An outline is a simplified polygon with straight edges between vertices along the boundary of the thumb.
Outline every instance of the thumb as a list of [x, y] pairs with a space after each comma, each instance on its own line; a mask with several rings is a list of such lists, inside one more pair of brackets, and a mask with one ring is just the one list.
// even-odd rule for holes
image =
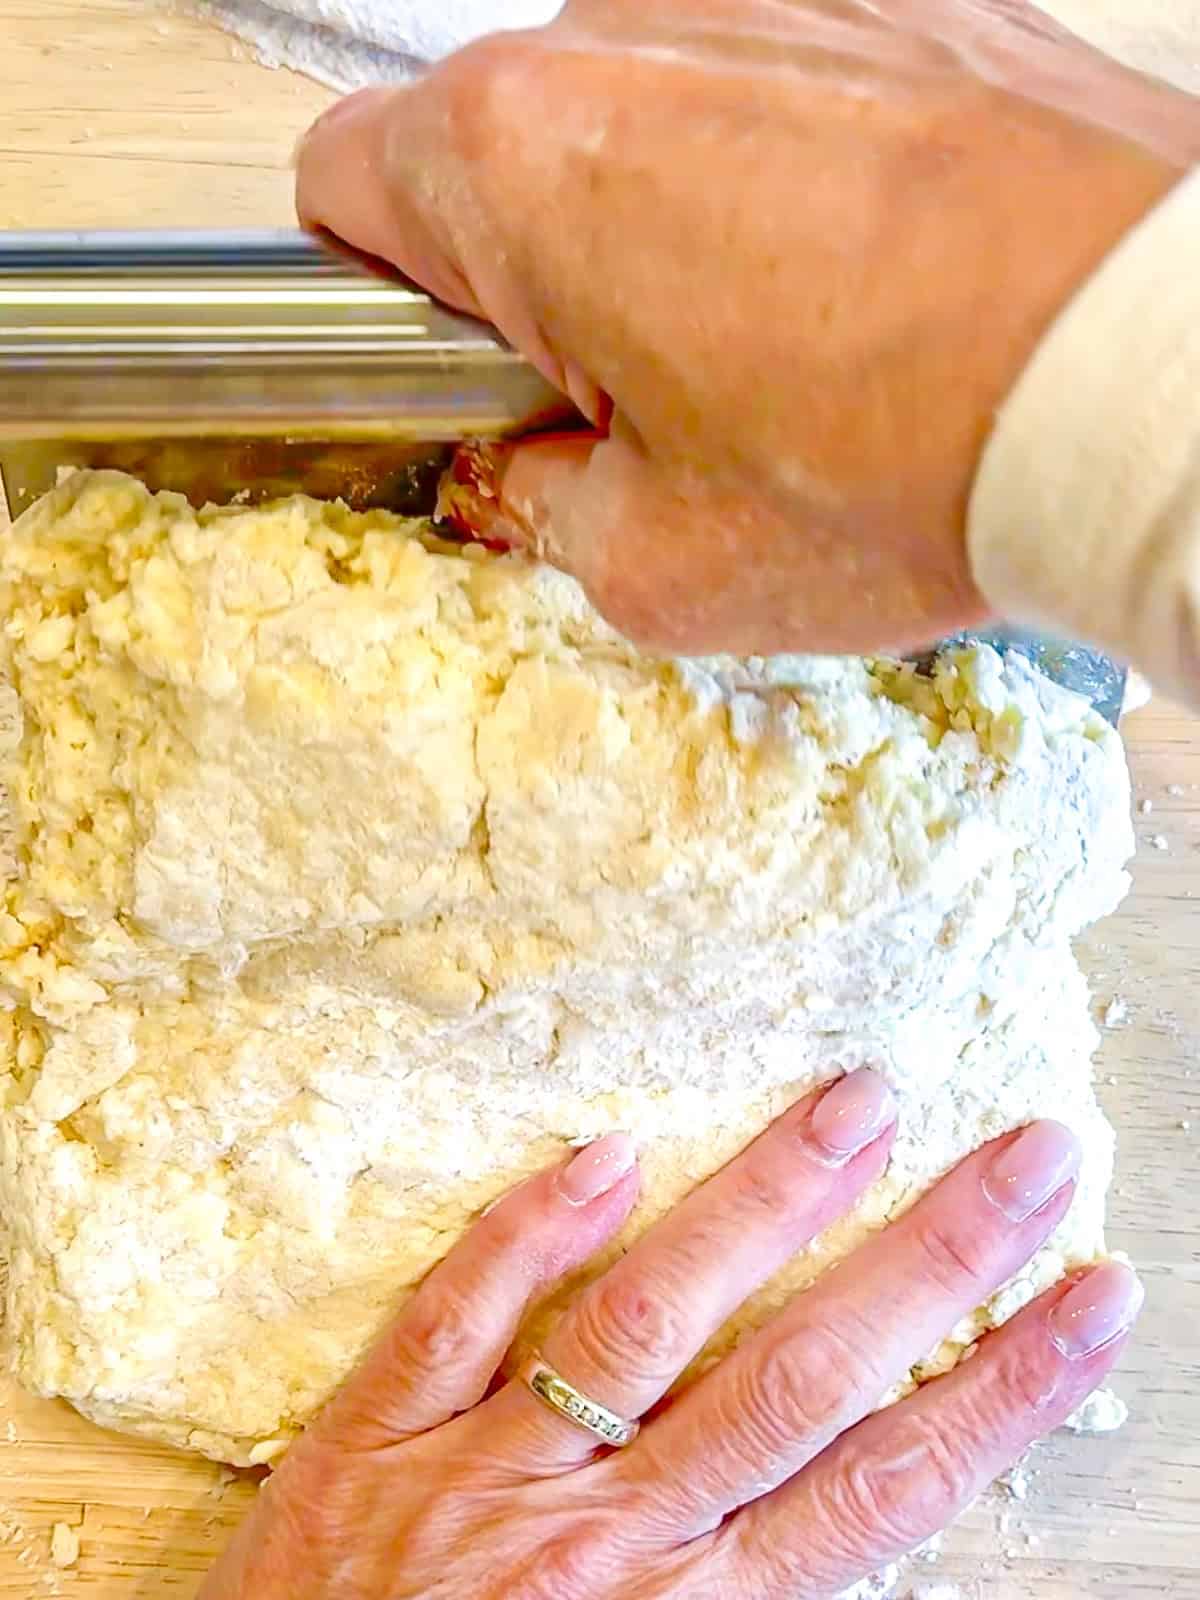
[[521, 549], [564, 565], [561, 532], [588, 473], [592, 457], [605, 435], [595, 431], [576, 431], [568, 433], [545, 434], [519, 441], [471, 441], [459, 446], [440, 486], [436, 517], [460, 536], [499, 549]]
[[[522, 549], [575, 576], [607, 622], [639, 645], [667, 654], [749, 646], [773, 630], [773, 618], [765, 606], [746, 619], [738, 611], [742, 558], [763, 560], [768, 548], [780, 549], [783, 532], [768, 508], [754, 505], [748, 513], [744, 494], [717, 486], [701, 474], [653, 459], [619, 412], [608, 430], [545, 435], [513, 442], [474, 442], [460, 447], [442, 483], [436, 516], [459, 535], [498, 549]], [[749, 519], [765, 547], [757, 550], [743, 525]]]

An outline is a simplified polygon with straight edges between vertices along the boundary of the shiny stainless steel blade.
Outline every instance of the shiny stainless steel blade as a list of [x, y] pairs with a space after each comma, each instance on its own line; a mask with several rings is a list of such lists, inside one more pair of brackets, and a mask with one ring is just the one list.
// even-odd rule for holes
[[942, 641], [923, 656], [913, 658], [920, 664], [932, 662], [938, 652], [956, 644], [982, 643], [990, 646], [1002, 655], [1011, 652], [1024, 656], [1046, 676], [1061, 686], [1085, 697], [1115, 728], [1122, 711], [1128, 675], [1125, 667], [1102, 653], [1088, 647], [1058, 640], [1016, 627], [1005, 626], [989, 630], [967, 632]]
[[0, 234], [0, 470], [14, 515], [51, 486], [60, 465], [120, 467], [199, 500], [290, 492], [348, 495], [355, 503], [415, 511], [432, 505], [430, 488], [450, 446], [467, 436], [495, 437], [529, 430], [564, 415], [563, 398], [491, 329], [441, 306], [413, 284], [324, 247], [303, 234], [285, 233], [154, 233]]

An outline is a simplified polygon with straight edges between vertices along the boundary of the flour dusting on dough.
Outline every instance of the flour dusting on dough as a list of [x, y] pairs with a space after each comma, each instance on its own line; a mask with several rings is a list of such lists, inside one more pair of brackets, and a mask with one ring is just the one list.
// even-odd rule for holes
[[11, 1267], [7, 1329], [15, 1372], [37, 1393], [64, 1396], [94, 1418], [241, 1463], [275, 1457], [426, 1270], [496, 1194], [582, 1137], [628, 1127], [644, 1147], [645, 1196], [625, 1241], [726, 1159], [807, 1086], [865, 1061], [886, 1072], [902, 1103], [901, 1131], [886, 1179], [747, 1307], [738, 1326], [752, 1325], [909, 1204], [948, 1166], [986, 1139], [1041, 1113], [1064, 1118], [1084, 1139], [1085, 1160], [1075, 1208], [1035, 1263], [912, 1373], [931, 1377], [1070, 1265], [1099, 1253], [1113, 1138], [1092, 1094], [1089, 996], [1068, 942], [1121, 898], [1132, 839], [1121, 741], [1083, 702], [984, 649], [944, 660], [931, 680], [897, 664], [815, 658], [652, 662], [611, 632], [569, 578], [519, 559], [440, 545], [423, 525], [304, 500], [201, 512], [116, 474], [76, 474], [19, 520], [0, 554], [1, 765], [12, 837], [0, 938], [0, 1209]]

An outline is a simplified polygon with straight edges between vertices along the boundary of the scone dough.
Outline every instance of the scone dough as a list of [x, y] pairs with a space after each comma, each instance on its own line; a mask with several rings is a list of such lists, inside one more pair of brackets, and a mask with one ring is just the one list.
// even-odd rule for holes
[[750, 1304], [725, 1343], [838, 1260], [979, 1143], [1040, 1113], [1062, 1117], [1082, 1135], [1087, 1153], [1076, 1205], [1046, 1251], [912, 1376], [937, 1371], [1064, 1269], [1099, 1252], [1113, 1138], [1092, 1094], [1088, 994], [1068, 941], [1121, 898], [1132, 841], [1121, 741], [1083, 702], [985, 649], [943, 660], [932, 679], [892, 663], [820, 658], [654, 662], [609, 630], [570, 579], [520, 558], [440, 545], [423, 525], [306, 500], [201, 512], [117, 474], [77, 474], [20, 519], [0, 559], [3, 774], [7, 795], [6, 903], [0, 926], [0, 1205], [10, 1266], [7, 1331], [13, 1369], [37, 1393], [64, 1396], [94, 1419], [244, 1464], [276, 1456], [416, 1282], [495, 1195], [578, 1140], [623, 1126], [642, 1142], [646, 1188], [627, 1240], [738, 1149], [805, 1087], [864, 1061], [887, 1073], [902, 1102], [901, 1130], [887, 1178]]

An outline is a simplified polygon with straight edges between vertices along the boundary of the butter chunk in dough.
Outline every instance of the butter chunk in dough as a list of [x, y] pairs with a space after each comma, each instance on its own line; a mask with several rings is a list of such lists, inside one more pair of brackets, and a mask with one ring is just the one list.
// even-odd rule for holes
[[644, 1146], [645, 1195], [624, 1242], [738, 1149], [806, 1086], [865, 1061], [887, 1073], [902, 1102], [901, 1131], [886, 1179], [747, 1307], [737, 1327], [752, 1325], [903, 1208], [969, 1149], [1034, 1115], [1059, 1115], [1083, 1136], [1087, 1157], [1074, 1210], [1036, 1262], [912, 1375], [928, 1377], [1065, 1268], [1100, 1252], [1113, 1140], [1091, 1089], [1089, 1000], [1069, 940], [1121, 899], [1132, 842], [1121, 741], [1084, 703], [986, 650], [959, 653], [928, 679], [894, 663], [814, 658], [647, 660], [600, 621], [571, 579], [520, 559], [439, 544], [424, 525], [297, 498], [261, 509], [194, 510], [117, 474], [77, 474], [19, 520], [0, 557], [0, 747], [9, 839], [1, 943], [0, 1207], [10, 1265], [7, 1335], [14, 1372], [37, 1393], [63, 1396], [97, 1420], [244, 1464], [277, 1455], [413, 1285], [495, 1195], [581, 1137], [629, 1127]]

